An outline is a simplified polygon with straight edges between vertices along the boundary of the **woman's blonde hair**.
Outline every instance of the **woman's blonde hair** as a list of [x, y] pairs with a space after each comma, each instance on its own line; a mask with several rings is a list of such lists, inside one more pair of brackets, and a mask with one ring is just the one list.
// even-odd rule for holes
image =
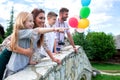
[[[18, 31], [22, 29], [25, 29], [26, 27], [24, 25], [25, 22], [28, 18], [30, 14], [31, 13], [26, 12], [20, 12], [17, 17], [15, 23], [13, 27], [13, 31], [11, 39], [11, 46], [10, 44], [11, 50], [15, 50], [18, 44]], [[32, 15], [33, 14], [31, 14], [31, 15]]]

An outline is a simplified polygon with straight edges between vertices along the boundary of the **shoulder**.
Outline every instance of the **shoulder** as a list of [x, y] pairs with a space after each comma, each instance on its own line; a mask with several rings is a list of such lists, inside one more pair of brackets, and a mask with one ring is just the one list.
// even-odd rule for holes
[[57, 19], [55, 23], [55, 25], [58, 25], [59, 24], [59, 20]]
[[20, 32], [18, 33], [27, 33], [33, 31], [33, 29], [23, 29], [18, 31]]
[[6, 37], [2, 43], [2, 45], [5, 45], [11, 41], [11, 35], [7, 37], [7, 39]]
[[66, 21], [64, 22], [65, 26], [68, 26], [68, 22]]

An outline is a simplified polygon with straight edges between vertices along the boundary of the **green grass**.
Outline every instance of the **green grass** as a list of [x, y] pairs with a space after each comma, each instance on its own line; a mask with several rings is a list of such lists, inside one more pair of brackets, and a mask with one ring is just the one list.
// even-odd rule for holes
[[92, 78], [92, 80], [120, 80], [120, 76], [115, 76], [103, 75], [97, 75], [97, 76]]
[[97, 69], [100, 70], [120, 70], [120, 64], [116, 64], [104, 63], [95, 63], [91, 62], [92, 66]]

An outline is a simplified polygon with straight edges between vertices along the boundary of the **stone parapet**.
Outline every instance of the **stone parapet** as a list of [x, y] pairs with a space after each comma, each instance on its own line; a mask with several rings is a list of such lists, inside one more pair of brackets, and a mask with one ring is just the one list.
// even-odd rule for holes
[[76, 54], [73, 49], [72, 46], [67, 46], [62, 49], [60, 54], [56, 54], [55, 57], [62, 60], [62, 63], [63, 64], [59, 65], [56, 63], [52, 61], [51, 60], [51, 59], [47, 57], [42, 59], [40, 63], [36, 65], [32, 66], [33, 65], [30, 65], [23, 70], [20, 71], [15, 74], [12, 75], [6, 78], [5, 80], [91, 80], [92, 70], [91, 64], [90, 63], [84, 51], [81, 46], [76, 46], [78, 49], [78, 53]]

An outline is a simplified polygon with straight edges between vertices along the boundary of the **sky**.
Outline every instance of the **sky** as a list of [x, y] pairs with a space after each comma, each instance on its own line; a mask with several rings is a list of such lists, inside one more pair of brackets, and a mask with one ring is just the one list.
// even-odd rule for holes
[[[35, 8], [41, 8], [45, 10], [46, 14], [50, 11], [54, 11], [54, 12], [58, 13], [60, 8], [63, 7], [65, 7], [69, 9], [69, 16], [68, 21], [70, 17], [79, 16], [80, 9], [82, 8], [81, 1], [82, 0], [0, 0], [0, 24], [2, 24], [6, 30], [8, 23], [9, 18], [10, 20], [10, 12], [12, 8], [13, 5], [14, 9], [14, 19], [15, 19], [18, 13], [22, 11], [26, 11], [30, 12]], [[120, 30], [119, 32], [120, 26], [120, 0], [91, 0], [91, 2], [89, 6], [87, 7], [89, 7], [91, 11], [89, 16], [88, 19], [90, 22], [90, 24], [88, 28], [84, 30], [87, 32], [89, 28], [90, 32], [91, 31], [101, 32], [102, 31], [106, 33], [110, 33], [114, 35], [116, 35], [120, 34]]]

